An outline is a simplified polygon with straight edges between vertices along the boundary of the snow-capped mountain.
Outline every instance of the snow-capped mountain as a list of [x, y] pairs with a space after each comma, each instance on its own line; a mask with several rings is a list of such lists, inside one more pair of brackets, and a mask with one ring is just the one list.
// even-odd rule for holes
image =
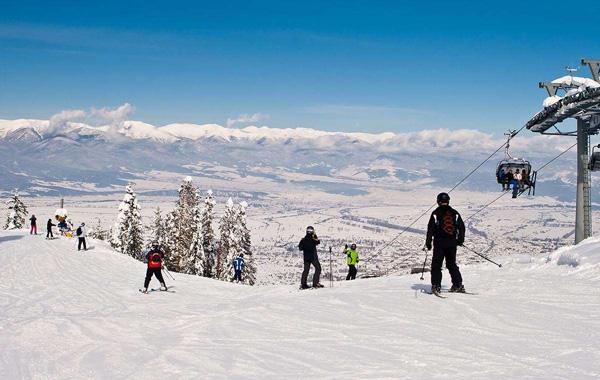
[[[228, 128], [215, 124], [170, 124], [158, 127], [144, 122], [127, 120], [105, 125], [92, 125], [80, 122], [32, 119], [0, 120], [0, 168], [3, 174], [2, 190], [6, 191], [16, 187], [45, 193], [73, 191], [72, 182], [84, 182], [92, 185], [85, 188], [106, 188], [151, 177], [155, 173], [173, 173], [234, 183], [261, 184], [259, 191], [266, 191], [265, 182], [280, 188], [290, 185], [315, 189], [330, 193], [350, 195], [364, 194], [373, 186], [392, 186], [398, 188], [435, 185], [442, 187], [451, 186], [502, 144], [502, 140], [480, 131], [439, 129], [405, 133], [382, 133], [378, 134], [331, 132], [304, 128], [286, 129], [263, 127]], [[540, 166], [570, 143], [564, 139], [536, 136], [520, 136], [513, 141], [513, 155], [526, 156], [534, 166]], [[568, 156], [547, 169], [550, 180], [542, 193], [570, 198], [575, 163]], [[501, 152], [466, 184], [473, 190], [496, 190], [495, 163], [502, 158]], [[561, 176], [553, 175], [560, 168]]]

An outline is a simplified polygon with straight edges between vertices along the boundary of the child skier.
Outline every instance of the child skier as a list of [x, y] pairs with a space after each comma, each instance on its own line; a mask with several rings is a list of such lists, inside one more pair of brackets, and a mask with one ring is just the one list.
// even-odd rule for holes
[[234, 281], [238, 282], [238, 283], [242, 281], [242, 272], [244, 268], [245, 264], [242, 253], [240, 253], [238, 257], [234, 259], [233, 263], [234, 271], [235, 269]]
[[149, 284], [153, 275], [157, 278], [161, 285], [160, 290], [165, 291], [167, 290], [161, 271], [163, 263], [164, 257], [164, 252], [160, 248], [158, 242], [154, 241], [150, 250], [146, 255], [147, 265], [147, 270], [145, 279], [144, 284], [143, 293], [147, 293]]

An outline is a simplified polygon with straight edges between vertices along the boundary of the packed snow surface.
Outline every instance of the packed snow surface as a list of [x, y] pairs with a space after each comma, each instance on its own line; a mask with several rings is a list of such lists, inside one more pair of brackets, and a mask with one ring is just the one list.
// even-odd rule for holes
[[600, 377], [600, 294], [597, 284], [600, 274], [600, 239], [591, 239], [575, 248], [564, 248], [546, 257], [497, 258], [504, 264], [502, 269], [487, 264], [462, 267], [466, 288], [478, 295], [449, 294], [445, 300], [421, 292], [429, 287], [415, 275], [335, 283], [333, 288], [299, 291], [293, 286], [248, 287], [175, 273], [176, 280], [166, 280], [176, 293], [155, 292], [145, 295], [138, 292], [144, 278], [145, 266], [104, 246], [102, 242], [92, 242], [93, 250], [77, 253], [75, 241], [64, 238], [49, 240], [20, 231], [0, 232], [0, 252], [3, 270], [0, 285], [0, 379], [65, 379], [264, 378], [277, 379], [287, 378], [536, 379], [591, 379]]

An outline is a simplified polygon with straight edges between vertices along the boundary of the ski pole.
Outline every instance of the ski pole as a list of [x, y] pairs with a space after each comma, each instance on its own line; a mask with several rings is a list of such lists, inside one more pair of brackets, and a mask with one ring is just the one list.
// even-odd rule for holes
[[472, 249], [467, 246], [463, 245], [462, 247], [463, 247], [488, 261], [496, 265], [500, 268], [502, 267], [502, 265], [498, 263], [497, 263], [490, 259], [486, 256], [477, 252], [476, 251]]
[[330, 288], [334, 287], [333, 286], [332, 268], [332, 248], [330, 245], [329, 249], [329, 253], [330, 269], [329, 278], [330, 276]]
[[163, 269], [174, 282], [175, 280], [175, 279], [170, 273], [167, 269], [166, 267], [161, 268]]
[[425, 267], [427, 260], [428, 256], [428, 252], [424, 246], [422, 250], [426, 252], [426, 256], [423, 264], [422, 273], [420, 279], [420, 280], [424, 280], [424, 273]]

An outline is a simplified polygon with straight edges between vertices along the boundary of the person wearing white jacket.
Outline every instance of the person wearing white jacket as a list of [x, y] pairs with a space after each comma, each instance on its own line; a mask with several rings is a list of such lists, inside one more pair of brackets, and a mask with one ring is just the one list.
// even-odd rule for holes
[[81, 225], [77, 228], [76, 233], [76, 234], [78, 238], [78, 252], [79, 250], [80, 252], [82, 245], [84, 250], [87, 250], [86, 241], [87, 232], [87, 228], [85, 227], [85, 223], [81, 223]]

